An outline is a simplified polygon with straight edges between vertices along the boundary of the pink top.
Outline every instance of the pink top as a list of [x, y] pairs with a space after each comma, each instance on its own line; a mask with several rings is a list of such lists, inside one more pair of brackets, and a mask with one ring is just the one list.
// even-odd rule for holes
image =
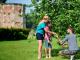
[[[47, 32], [45, 32], [44, 40], [45, 39], [46, 40], [50, 40], [51, 34]], [[48, 26], [47, 26], [43, 29], [50, 30]]]

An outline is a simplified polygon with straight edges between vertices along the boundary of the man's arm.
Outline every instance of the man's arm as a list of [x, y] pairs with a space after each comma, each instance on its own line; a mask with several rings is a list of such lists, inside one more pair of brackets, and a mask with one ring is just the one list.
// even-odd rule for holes
[[68, 36], [64, 36], [66, 37], [62, 40], [61, 39], [57, 34], [57, 40], [59, 44], [60, 45], [64, 46], [66, 41], [68, 40]]
[[67, 34], [63, 40], [62, 39], [62, 44], [64, 44], [67, 40], [68, 42], [68, 36]]

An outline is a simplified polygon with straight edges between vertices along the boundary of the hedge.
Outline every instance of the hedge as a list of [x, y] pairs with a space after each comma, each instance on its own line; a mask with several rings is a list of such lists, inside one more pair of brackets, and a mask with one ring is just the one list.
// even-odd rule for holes
[[1, 41], [6, 40], [16, 40], [27, 39], [30, 29], [26, 29], [14, 28], [0, 28], [0, 39]]

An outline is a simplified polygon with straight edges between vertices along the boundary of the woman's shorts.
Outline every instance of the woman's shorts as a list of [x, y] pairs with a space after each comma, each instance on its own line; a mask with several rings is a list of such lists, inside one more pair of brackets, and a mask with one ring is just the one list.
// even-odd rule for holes
[[43, 34], [37, 33], [36, 36], [37, 40], [43, 40], [44, 39]]
[[52, 48], [52, 47], [51, 43], [48, 43], [48, 40], [43, 41], [45, 42], [45, 48]]

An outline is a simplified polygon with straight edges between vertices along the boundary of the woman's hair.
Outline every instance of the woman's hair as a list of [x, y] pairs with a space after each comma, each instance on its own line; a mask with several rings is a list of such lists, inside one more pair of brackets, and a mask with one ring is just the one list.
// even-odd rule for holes
[[44, 20], [49, 20], [49, 17], [47, 16], [43, 16], [43, 17], [40, 21], [40, 22]]
[[71, 25], [67, 27], [69, 28], [67, 29], [69, 29], [73, 32], [71, 33], [75, 33], [74, 30]]
[[48, 16], [44, 16], [43, 19], [44, 20], [48, 20], [50, 18]]
[[50, 31], [52, 27], [50, 19], [46, 24], [48, 26], [49, 24]]
[[46, 22], [47, 25], [52, 23], [51, 22], [49, 19], [47, 23]]

